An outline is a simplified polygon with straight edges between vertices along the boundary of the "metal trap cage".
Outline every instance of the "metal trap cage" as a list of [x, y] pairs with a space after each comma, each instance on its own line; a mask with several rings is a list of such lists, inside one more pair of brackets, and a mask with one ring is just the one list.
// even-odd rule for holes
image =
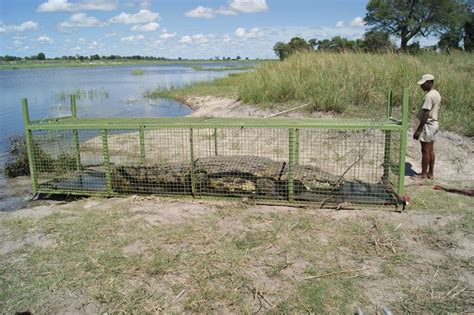
[[388, 96], [387, 117], [383, 121], [334, 119], [226, 118], [77, 118], [75, 97], [71, 96], [71, 116], [44, 120], [30, 120], [26, 98], [22, 101], [24, 123], [33, 189], [35, 193], [93, 195], [148, 194], [174, 196], [252, 198], [258, 201], [281, 203], [317, 203], [323, 205], [359, 204], [368, 205], [397, 205], [399, 196], [403, 194], [408, 114], [408, 94], [406, 88], [403, 92], [402, 119], [392, 118], [392, 92]]

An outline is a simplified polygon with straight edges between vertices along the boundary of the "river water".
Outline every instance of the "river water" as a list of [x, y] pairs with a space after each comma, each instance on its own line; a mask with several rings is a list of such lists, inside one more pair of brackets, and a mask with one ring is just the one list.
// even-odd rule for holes
[[[17, 134], [23, 134], [23, 128], [21, 100], [25, 96], [28, 100], [31, 119], [39, 119], [69, 115], [69, 95], [73, 93], [78, 95], [77, 104], [78, 117], [166, 117], [185, 116], [191, 111], [187, 106], [175, 101], [164, 99], [150, 99], [145, 96], [146, 92], [153, 89], [187, 85], [193, 82], [207, 80], [225, 76], [230, 72], [224, 71], [197, 71], [192, 69], [191, 65], [181, 64], [168, 64], [166, 65], [139, 65], [104, 67], [0, 70], [0, 166], [4, 164], [8, 157], [8, 138]], [[238, 66], [238, 63], [227, 64], [221, 63], [217, 64], [203, 64], [202, 67], [222, 67], [228, 65]], [[139, 75], [134, 75], [133, 70], [140, 71]]]

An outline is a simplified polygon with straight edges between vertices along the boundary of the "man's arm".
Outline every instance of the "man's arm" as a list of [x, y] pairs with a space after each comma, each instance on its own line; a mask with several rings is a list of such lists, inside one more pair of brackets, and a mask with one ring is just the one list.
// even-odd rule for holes
[[422, 109], [422, 113], [418, 127], [413, 136], [414, 140], [419, 140], [421, 133], [423, 130], [423, 128], [427, 121], [429, 117], [430, 110], [426, 109]]

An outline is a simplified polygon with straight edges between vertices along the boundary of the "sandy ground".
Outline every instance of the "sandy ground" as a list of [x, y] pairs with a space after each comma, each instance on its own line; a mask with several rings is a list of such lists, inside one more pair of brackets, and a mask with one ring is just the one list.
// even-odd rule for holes
[[[411, 232], [420, 228], [446, 226], [449, 222], [460, 219], [455, 215], [432, 215], [417, 213], [399, 214], [390, 212], [369, 210], [329, 212], [313, 209], [315, 217], [331, 217], [332, 221], [350, 218], [361, 219], [370, 216], [403, 228], [406, 239], [402, 240], [405, 248], [416, 256], [420, 264], [436, 261], [441, 262], [450, 254], [472, 260], [474, 256], [473, 235], [455, 234], [452, 238], [459, 244], [454, 250], [437, 251], [438, 245], [420, 243]], [[437, 155], [435, 184], [474, 188], [474, 140], [441, 130], [436, 143], [435, 148]], [[24, 177], [11, 180], [3, 180], [0, 184], [0, 204], [3, 210], [23, 209], [12, 212], [0, 212], [0, 221], [18, 218], [27, 218], [34, 221], [57, 212], [68, 211], [84, 201], [63, 202], [50, 200], [29, 202], [31, 192], [29, 179]], [[163, 224], [180, 224], [189, 220], [195, 220], [215, 210], [215, 203], [203, 201], [177, 201], [154, 198], [144, 198], [135, 202], [129, 212], [134, 216], [142, 219], [151, 226], [159, 226]], [[273, 111], [253, 108], [231, 99], [208, 97], [190, 97], [184, 102], [195, 110], [190, 116], [263, 117], [273, 114]], [[378, 305], [400, 298], [402, 293], [391, 289], [398, 286], [397, 280], [381, 278], [366, 284], [363, 289], [368, 291], [374, 305]], [[5, 257], [26, 245], [42, 247], [55, 247], [57, 242], [52, 238], [33, 232], [22, 239], [5, 241], [0, 240], [0, 256]], [[67, 296], [61, 296], [58, 312], [93, 313], [97, 312], [96, 304], [79, 311], [76, 306], [77, 302], [86, 298], [74, 293]], [[408, 170], [412, 174], [419, 172], [420, 149], [419, 142], [412, 140], [412, 129], [409, 134], [407, 162], [410, 166]], [[105, 209], [112, 206], [121, 200], [128, 200], [134, 196], [122, 199], [103, 199], [86, 201], [84, 208]], [[144, 243], [138, 242], [122, 248], [125, 255], [138, 255], [147, 249]], [[296, 211], [289, 207], [253, 206], [251, 211], [267, 213], [282, 211]], [[474, 276], [472, 272], [459, 274], [459, 280], [474, 288]], [[309, 117], [303, 113], [288, 113], [281, 117]], [[407, 175], [406, 185], [416, 185]], [[9, 234], [6, 229], [0, 229], [0, 236]], [[314, 113], [311, 117], [325, 117], [320, 113]], [[321, 236], [322, 241], [332, 236], [323, 234]]]

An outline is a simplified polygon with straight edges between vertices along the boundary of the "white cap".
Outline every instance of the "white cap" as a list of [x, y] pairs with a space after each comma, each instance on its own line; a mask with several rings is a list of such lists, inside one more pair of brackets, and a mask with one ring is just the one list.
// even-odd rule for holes
[[432, 81], [434, 80], [434, 76], [430, 74], [426, 74], [424, 75], [423, 75], [421, 80], [416, 83], [419, 85], [421, 85], [428, 81]]

